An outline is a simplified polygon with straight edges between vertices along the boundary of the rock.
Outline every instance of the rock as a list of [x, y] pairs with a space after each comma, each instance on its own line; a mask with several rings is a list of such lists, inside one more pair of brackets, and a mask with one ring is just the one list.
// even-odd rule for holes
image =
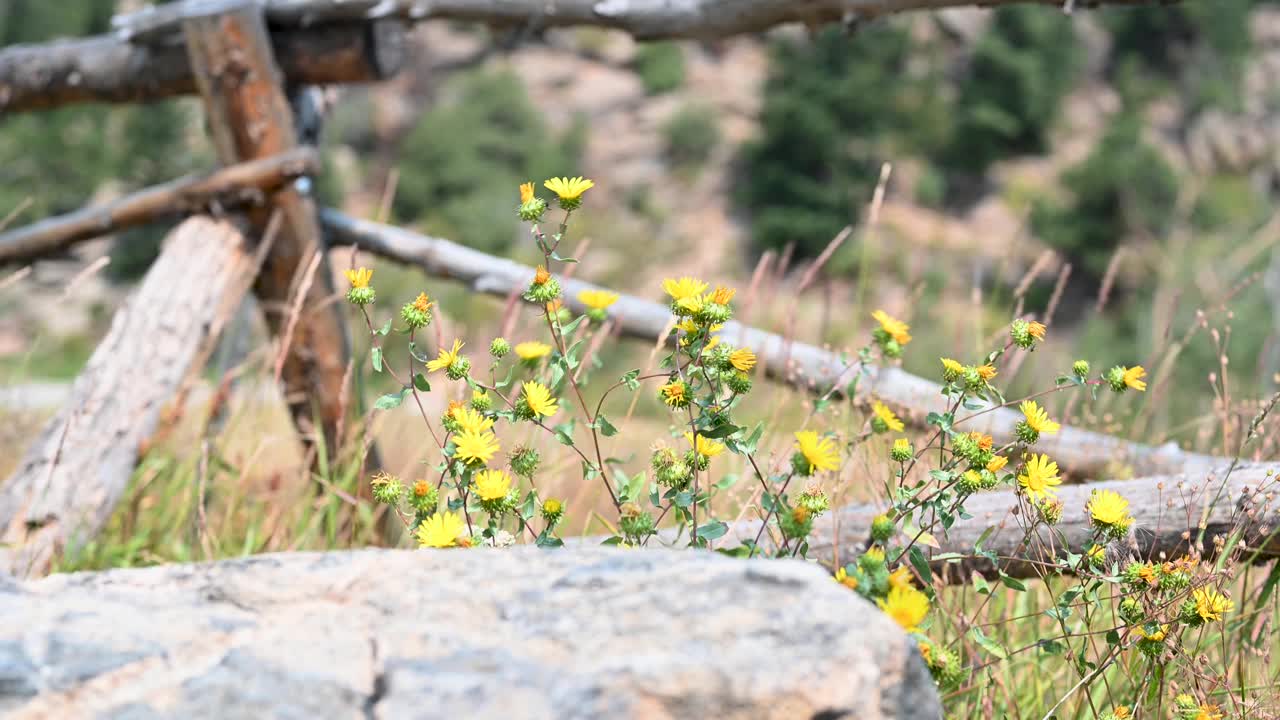
[[472, 718], [662, 718], [778, 718], [919, 719], [940, 717], [938, 697], [912, 640], [867, 602], [834, 583], [817, 567], [794, 561], [736, 560], [708, 553], [581, 548], [552, 551], [523, 547], [509, 550], [429, 551], [382, 550], [272, 555], [215, 563], [62, 575], [25, 583], [0, 578], [0, 713], [11, 720], [30, 718]]

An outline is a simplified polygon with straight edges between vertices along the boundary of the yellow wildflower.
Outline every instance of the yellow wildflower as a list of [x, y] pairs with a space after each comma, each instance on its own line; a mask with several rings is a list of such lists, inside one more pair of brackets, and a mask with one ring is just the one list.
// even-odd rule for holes
[[547, 356], [552, 350], [551, 345], [536, 341], [529, 341], [516, 344], [514, 350], [518, 357], [524, 360], [535, 360]]
[[373, 271], [365, 267], [361, 267], [355, 270], [348, 269], [343, 272], [348, 280], [352, 288], [366, 288], [370, 283]]
[[555, 193], [562, 200], [576, 200], [586, 191], [594, 187], [594, 181], [579, 176], [574, 178], [562, 177], [548, 179], [543, 186]]
[[488, 463], [501, 448], [494, 432], [487, 431], [464, 431], [457, 434], [454, 439], [455, 447], [455, 457], [467, 462]]
[[1008, 461], [1007, 457], [1001, 456], [994, 456], [986, 465], [987, 470], [993, 473], [999, 472], [1001, 470], [1007, 465]]
[[487, 469], [476, 474], [474, 481], [477, 494], [483, 500], [490, 501], [502, 499], [508, 494], [511, 486], [511, 478], [505, 471], [494, 469]]
[[1117, 492], [1109, 490], [1094, 490], [1091, 494], [1088, 505], [1091, 518], [1098, 524], [1109, 526], [1118, 526], [1125, 525], [1129, 522], [1128, 513], [1129, 502]]
[[889, 575], [889, 580], [890, 588], [913, 588], [913, 577], [906, 566], [900, 566]]
[[471, 408], [460, 405], [451, 409], [450, 413], [457, 424], [460, 432], [467, 432], [480, 433], [490, 429], [494, 426], [494, 420]]
[[1143, 379], [1147, 374], [1145, 369], [1141, 366], [1136, 366], [1129, 368], [1125, 368], [1123, 372], [1123, 383], [1127, 386], [1141, 392], [1146, 390], [1147, 384]]
[[1219, 705], [1207, 703], [1205, 704], [1200, 704], [1198, 712], [1193, 720], [1221, 720], [1225, 717]]
[[519, 188], [521, 205], [524, 205], [534, 198], [534, 183], [531, 181], [520, 184]]
[[659, 391], [665, 403], [672, 407], [682, 407], [688, 403], [687, 391], [687, 387], [682, 380], [676, 379], [660, 387]]
[[1061, 425], [1049, 419], [1046, 411], [1033, 400], [1026, 400], [1021, 403], [1019, 407], [1023, 414], [1027, 425], [1038, 433], [1051, 435], [1057, 433]]
[[1195, 603], [1197, 615], [1206, 622], [1223, 620], [1223, 614], [1234, 611], [1235, 603], [1212, 587], [1201, 587], [1193, 591], [1192, 598]]
[[663, 281], [663, 285], [664, 291], [670, 295], [674, 301], [679, 302], [680, 300], [701, 295], [707, 289], [707, 284], [697, 279], [685, 276], [677, 280], [668, 278]]
[[455, 339], [451, 350], [440, 349], [437, 359], [429, 361], [426, 366], [429, 373], [448, 368], [458, 361], [460, 351], [464, 344], [462, 341]]
[[558, 410], [557, 400], [552, 396], [549, 388], [536, 381], [523, 382], [523, 397], [530, 410], [537, 416], [549, 417], [555, 414]]
[[578, 295], [579, 301], [589, 308], [600, 310], [606, 309], [615, 303], [620, 298], [618, 294], [606, 290], [594, 289], [582, 290]]
[[985, 451], [989, 451], [993, 448], [994, 440], [992, 436], [976, 431], [972, 431], [967, 434], [975, 442], [980, 450]]
[[542, 265], [537, 265], [535, 272], [535, 276], [533, 280], [533, 285], [545, 285], [551, 278], [551, 273]]
[[875, 417], [882, 422], [885, 427], [890, 431], [899, 432], [903, 431], [905, 426], [901, 420], [885, 405], [881, 402], [877, 401], [873, 403], [872, 410]]
[[848, 574], [844, 567], [840, 567], [836, 572], [834, 577], [835, 581], [843, 585], [852, 590], [856, 590], [859, 584], [857, 578]]
[[1022, 473], [1018, 478], [1019, 483], [1031, 499], [1038, 501], [1043, 496], [1056, 496], [1056, 486], [1060, 485], [1062, 481], [1058, 475], [1059, 468], [1056, 462], [1051, 461], [1047, 455], [1041, 454], [1031, 456], [1027, 462]]
[[1110, 714], [1117, 720], [1128, 720], [1131, 716], [1131, 712], [1129, 706], [1126, 705], [1114, 706]]
[[722, 305], [728, 305], [732, 300], [736, 294], [736, 290], [731, 288], [717, 285], [714, 291], [708, 298], [710, 302]]
[[684, 435], [686, 439], [697, 454], [707, 458], [712, 458], [722, 453], [726, 448], [726, 446], [716, 441], [705, 437], [700, 434], [695, 437], [691, 432], [685, 432]]
[[748, 372], [757, 364], [757, 357], [751, 350], [744, 348], [739, 348], [731, 353], [729, 357], [729, 361], [732, 366], [742, 372]]
[[954, 377], [961, 375], [964, 370], [964, 366], [959, 362], [951, 358], [944, 358], [940, 358], [940, 361], [943, 366], [945, 374], [949, 376]]
[[975, 368], [976, 372], [982, 380], [988, 382], [996, 376], [998, 372], [991, 364], [983, 364]]
[[1169, 625], [1165, 624], [1159, 626], [1155, 632], [1148, 633], [1141, 627], [1136, 628], [1135, 631], [1139, 636], [1148, 640], [1159, 643], [1164, 641], [1166, 637]]
[[425, 292], [421, 292], [415, 299], [412, 305], [415, 310], [423, 313], [427, 312], [431, 304], [431, 301]]
[[922, 591], [908, 587], [895, 587], [889, 591], [885, 600], [877, 600], [877, 605], [907, 632], [914, 632], [918, 629], [918, 625], [926, 618], [930, 608], [928, 596]]
[[882, 310], [875, 310], [871, 315], [880, 325], [884, 332], [894, 339], [899, 345], [904, 346], [910, 342], [912, 337], [909, 333], [910, 326], [890, 316]]
[[430, 547], [441, 548], [455, 546], [458, 539], [465, 530], [466, 526], [462, 518], [455, 512], [445, 512], [436, 514], [422, 521], [417, 529], [416, 534], [420, 547]]
[[840, 464], [839, 453], [835, 441], [828, 437], [820, 437], [815, 431], [802, 431], [794, 433], [797, 441], [796, 448], [815, 472], [839, 469]]
[[1037, 321], [1029, 321], [1027, 324], [1027, 332], [1036, 339], [1043, 341], [1046, 333], [1046, 327], [1044, 324]]

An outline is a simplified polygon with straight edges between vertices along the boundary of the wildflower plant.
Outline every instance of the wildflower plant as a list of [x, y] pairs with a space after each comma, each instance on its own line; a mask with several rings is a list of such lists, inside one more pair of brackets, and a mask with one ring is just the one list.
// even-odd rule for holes
[[[520, 185], [517, 212], [541, 258], [521, 294], [539, 316], [539, 336], [517, 342], [493, 337], [483, 358], [460, 339], [444, 339], [431, 357], [417, 343], [433, 320], [434, 301], [424, 292], [401, 307], [397, 330], [408, 336], [407, 366], [398, 374], [384, 356], [380, 340], [394, 330], [391, 319], [377, 326], [370, 315], [377, 299], [368, 269], [350, 271], [348, 299], [371, 333], [373, 372], [390, 374], [401, 389], [380, 397], [374, 407], [387, 410], [411, 400], [439, 451], [427, 478], [410, 484], [383, 473], [372, 478], [372, 498], [399, 515], [421, 547], [504, 546], [523, 541], [551, 548], [562, 544], [559, 532], [575, 509], [538, 490], [545, 469], [541, 452], [524, 438], [539, 434], [568, 448], [585, 484], [599, 484], [612, 508], [606, 545], [645, 546], [663, 531], [662, 544], [712, 548], [737, 556], [807, 557], [814, 526], [831, 508], [830, 490], [849, 480], [844, 469], [855, 450], [884, 452], [886, 473], [875, 480], [885, 504], [860, 547], [843, 547], [834, 568], [834, 581], [872, 602], [911, 635], [939, 687], [953, 696], [979, 691], [975, 673], [1023, 651], [1057, 657], [1071, 670], [1095, 717], [1128, 718], [1140, 708], [1173, 707], [1180, 717], [1217, 717], [1218, 705], [1204, 694], [1213, 685], [1194, 661], [1192, 634], [1229, 621], [1237, 605], [1227, 591], [1233, 547], [1212, 566], [1194, 554], [1175, 561], [1141, 562], [1129, 552], [1135, 521], [1121, 488], [1095, 490], [1083, 507], [1070, 507], [1058, 496], [1066, 475], [1051, 453], [1037, 447], [1063, 430], [1045, 401], [1055, 392], [1145, 392], [1143, 367], [1117, 365], [1095, 377], [1088, 361], [1077, 360], [1048, 391], [1008, 400], [996, 383], [1010, 353], [1031, 353], [1046, 340], [1047, 327], [1034, 319], [1013, 319], [1001, 344], [972, 362], [944, 356], [937, 365], [945, 410], [922, 417], [925, 434], [909, 437], [908, 420], [881, 398], [866, 398], [859, 385], [875, 366], [902, 358], [912, 342], [909, 324], [880, 309], [871, 313], [872, 331], [841, 374], [820, 391], [801, 425], [765, 436], [764, 424], [745, 425], [738, 418], [760, 358], [722, 333], [735, 314], [735, 290], [686, 274], [661, 282], [671, 329], [655, 372], [629, 371], [589, 399], [586, 382], [601, 364], [586, 354], [596, 334], [606, 330], [621, 296], [607, 289], [587, 288], [566, 299], [563, 267], [577, 261], [560, 253], [573, 218], [595, 183], [581, 177], [548, 179], [551, 201], [539, 198], [533, 182]], [[982, 548], [990, 529], [969, 551], [941, 553], [937, 538], [964, 517], [970, 497], [1000, 487], [1015, 495], [1025, 558], [1052, 597], [1052, 630], [1027, 648], [1006, 648], [979, 624], [958, 621], [941, 607], [939, 568], [968, 568], [982, 607], [991, 601], [993, 580], [1016, 593], [1031, 592], [1026, 581], [1007, 572], [1008, 560]], [[670, 432], [651, 443], [644, 466], [608, 454], [605, 441], [621, 432], [603, 410], [614, 393], [646, 393], [666, 413]], [[751, 479], [759, 525], [754, 536], [722, 541], [731, 528], [716, 495], [732, 484], [731, 464]], [[1101, 678], [1120, 665], [1143, 677], [1143, 696], [1114, 697]], [[1021, 418], [1003, 443], [980, 429], [983, 416], [1004, 407], [1016, 408]], [[1074, 548], [1057, 528], [1066, 516], [1087, 517], [1088, 542]], [[440, 417], [430, 417], [422, 397], [437, 391], [454, 398]], [[1170, 699], [1161, 694], [1173, 681], [1200, 688], [1199, 693]], [[831, 412], [843, 402], [855, 410], [852, 424]], [[553, 230], [546, 223], [553, 201], [559, 210]]]

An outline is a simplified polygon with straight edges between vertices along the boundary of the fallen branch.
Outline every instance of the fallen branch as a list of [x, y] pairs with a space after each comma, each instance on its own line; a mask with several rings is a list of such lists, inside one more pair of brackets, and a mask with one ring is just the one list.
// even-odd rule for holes
[[79, 242], [112, 233], [138, 225], [213, 210], [221, 210], [261, 203], [265, 194], [298, 177], [317, 173], [320, 168], [319, 156], [313, 149], [299, 148], [276, 156], [231, 166], [210, 173], [189, 176], [136, 192], [102, 206], [85, 208], [0, 234], [0, 263], [27, 262], [62, 251]]
[[[321, 221], [334, 244], [355, 245], [380, 256], [417, 266], [431, 275], [460, 281], [475, 291], [506, 298], [513, 290], [527, 286], [535, 271], [528, 266], [497, 257], [445, 240], [426, 236], [392, 226], [356, 219], [328, 208], [321, 213]], [[1203, 475], [1228, 463], [1222, 458], [1183, 451], [1172, 443], [1156, 447], [1064, 425], [1057, 435], [1042, 437], [1036, 449], [1047, 453], [1076, 476], [1097, 477], [1122, 464], [1136, 475], [1174, 474]], [[721, 333], [726, 341], [755, 350], [771, 378], [810, 391], [825, 392], [836, 383], [843, 385], [852, 378], [847, 361], [839, 355], [804, 342], [789, 342], [779, 335], [729, 321]], [[859, 385], [861, 391], [907, 410], [909, 417], [921, 422], [930, 412], [946, 411], [940, 385], [895, 368], [870, 367]], [[623, 335], [652, 342], [664, 332], [671, 313], [666, 305], [623, 294], [609, 310]], [[997, 408], [966, 421], [961, 427], [985, 432], [1004, 442], [1013, 438], [1014, 427], [1023, 415], [1009, 408]], [[581, 290], [598, 287], [572, 277], [564, 282], [566, 306], [578, 313], [586, 310], [577, 297]]]
[[162, 411], [189, 373], [201, 368], [221, 327], [239, 305], [257, 273], [261, 258], [252, 252], [240, 232], [229, 224], [200, 217], [187, 220], [170, 234], [163, 251], [127, 304], [116, 313], [111, 327], [76, 380], [68, 399], [23, 458], [13, 476], [0, 485], [0, 575], [7, 571], [21, 576], [42, 575], [62, 550], [79, 545], [95, 536], [107, 521], [126, 488], [143, 445], [157, 426]]

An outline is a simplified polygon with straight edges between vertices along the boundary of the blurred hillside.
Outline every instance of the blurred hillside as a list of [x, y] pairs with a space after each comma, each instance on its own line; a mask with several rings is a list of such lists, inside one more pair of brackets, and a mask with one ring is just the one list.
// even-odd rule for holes
[[[1153, 368], [1153, 389], [1142, 408], [1101, 405], [1094, 420], [1132, 435], [1213, 442], [1215, 421], [1247, 422], [1254, 409], [1246, 400], [1272, 388], [1280, 363], [1274, 307], [1280, 302], [1280, 261], [1273, 211], [1280, 151], [1280, 6], [1261, 0], [1219, 0], [1065, 15], [1042, 6], [942, 11], [812, 34], [799, 27], [718, 42], [637, 44], [626, 35], [593, 29], [538, 32], [427, 24], [414, 33], [413, 70], [382, 86], [334, 93], [321, 197], [365, 217], [383, 217], [492, 252], [529, 258], [512, 210], [517, 182], [557, 174], [586, 174], [598, 182], [578, 230], [590, 239], [582, 274], [651, 297], [664, 274], [697, 273], [745, 285], [761, 261], [781, 290], [848, 223], [861, 227], [825, 264], [820, 281], [798, 302], [801, 336], [840, 347], [864, 336], [869, 309], [881, 306], [912, 321], [917, 339], [905, 366], [932, 377], [942, 348], [983, 348], [1015, 311], [1049, 320], [1053, 335], [1035, 374], [1010, 367], [1018, 386], [1043, 388], [1074, 357]], [[82, 108], [0, 119], [0, 216], [21, 207], [16, 222], [27, 222], [210, 164], [196, 103], [189, 100], [135, 108]], [[74, 263], [42, 263], [24, 289], [0, 294], [0, 379], [73, 375], [129, 281], [143, 272], [163, 229], [151, 229], [89, 246]], [[9, 0], [0, 7], [0, 42], [8, 44], [106, 31], [115, 0], [85, 0], [67, 6], [35, 0]], [[862, 224], [884, 162], [893, 168], [877, 227]], [[94, 255], [112, 258], [105, 271], [64, 298], [63, 287]], [[786, 309], [763, 303], [750, 319], [781, 328]]]

